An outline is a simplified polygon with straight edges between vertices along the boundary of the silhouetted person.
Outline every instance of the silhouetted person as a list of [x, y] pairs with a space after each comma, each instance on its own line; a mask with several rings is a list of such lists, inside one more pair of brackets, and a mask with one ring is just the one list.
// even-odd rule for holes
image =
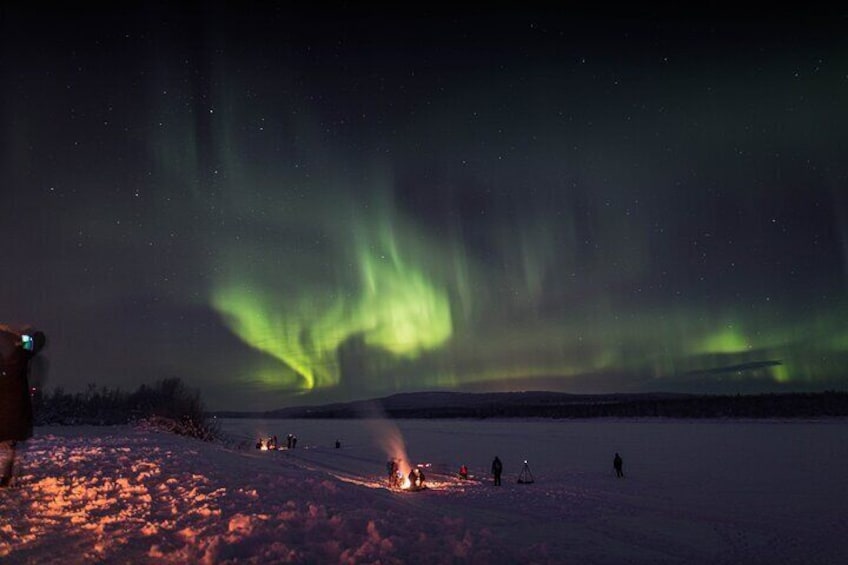
[[492, 463], [491, 470], [494, 477], [494, 486], [501, 486], [501, 476], [503, 468], [500, 458], [496, 456]]
[[297, 440], [297, 436], [293, 434], [291, 443], [291, 447], [293, 450], [296, 446]]
[[622, 468], [623, 464], [622, 458], [620, 457], [619, 453], [615, 453], [615, 458], [614, 456], [613, 464], [616, 474], [617, 478], [623, 478], [624, 476]]
[[466, 465], [462, 464], [460, 467], [459, 472], [459, 477], [463, 480], [467, 480], [468, 478], [468, 470]]
[[410, 483], [410, 488], [415, 489], [420, 489], [424, 487], [424, 483], [425, 479], [423, 472], [418, 467], [414, 467], [410, 472], [408, 476]]
[[340, 440], [337, 439], [335, 442], [335, 448], [337, 449], [341, 447], [341, 443]]
[[33, 415], [31, 395], [28, 379], [31, 359], [46, 345], [45, 335], [39, 331], [18, 331], [4, 325], [0, 325], [0, 487], [8, 487], [12, 480], [18, 442], [22, 442], [32, 437], [33, 427]]
[[386, 466], [388, 474], [388, 483], [390, 487], [396, 486], [397, 480], [398, 467], [398, 463], [396, 459], [388, 459]]
[[293, 440], [293, 436], [292, 434], [288, 434], [287, 439], [287, 449], [291, 449], [293, 446], [292, 444]]

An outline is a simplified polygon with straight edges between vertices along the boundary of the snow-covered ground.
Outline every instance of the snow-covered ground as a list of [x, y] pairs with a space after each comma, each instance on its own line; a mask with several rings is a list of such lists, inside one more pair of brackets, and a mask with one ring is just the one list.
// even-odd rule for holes
[[[495, 421], [229, 420], [221, 422], [234, 441], [227, 445], [205, 443], [149, 429], [126, 427], [38, 427], [22, 459], [18, 487], [0, 490], [0, 563], [657, 563], [844, 563], [848, 524], [848, 422], [612, 421]], [[385, 460], [406, 450], [408, 462], [423, 465], [430, 489], [415, 493], [390, 491], [385, 485]], [[289, 432], [299, 436], [294, 450], [260, 451], [253, 448], [257, 438], [276, 434], [283, 447]], [[499, 455], [506, 467], [502, 487], [493, 487], [487, 473], [494, 455]], [[616, 479], [611, 462], [616, 450], [624, 459], [625, 479]], [[534, 479], [532, 484], [516, 483], [525, 459]], [[464, 462], [473, 479], [461, 482], [454, 473]]]

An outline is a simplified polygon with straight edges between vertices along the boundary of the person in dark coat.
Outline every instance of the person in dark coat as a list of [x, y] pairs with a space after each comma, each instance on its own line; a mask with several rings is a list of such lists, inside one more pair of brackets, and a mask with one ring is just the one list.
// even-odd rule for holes
[[33, 427], [33, 414], [29, 380], [30, 361], [46, 344], [45, 333], [38, 331], [19, 331], [4, 325], [0, 325], [0, 487], [9, 486], [12, 478], [18, 444], [32, 437]]
[[422, 471], [418, 467], [414, 467], [409, 473], [408, 477], [410, 484], [410, 489], [414, 490], [418, 490], [424, 488], [425, 477]]
[[394, 487], [398, 486], [397, 483], [398, 463], [397, 459], [393, 458], [388, 460], [386, 466], [388, 474], [388, 483], [389, 487]]
[[494, 477], [494, 486], [501, 486], [501, 476], [503, 468], [502, 463], [497, 455], [492, 462], [491, 470]]
[[616, 453], [613, 462], [614, 467], [616, 474], [617, 478], [624, 478], [623, 469], [623, 463], [622, 459], [619, 454], [620, 453]]

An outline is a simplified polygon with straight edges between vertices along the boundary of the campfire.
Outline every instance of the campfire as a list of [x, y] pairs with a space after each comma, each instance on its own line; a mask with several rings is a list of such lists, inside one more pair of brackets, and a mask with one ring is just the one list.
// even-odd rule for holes
[[388, 485], [392, 490], [415, 491], [426, 488], [424, 470], [429, 468], [430, 464], [419, 464], [412, 466], [407, 455], [405, 442], [400, 430], [393, 421], [383, 418], [375, 418], [367, 420], [375, 441], [389, 457], [386, 465]]
[[[389, 472], [388, 482], [390, 488], [408, 491], [415, 491], [425, 488], [425, 478], [424, 469], [430, 466], [427, 464], [420, 464], [412, 467], [401, 459], [393, 458], [387, 464]], [[411, 469], [407, 473], [405, 469]]]

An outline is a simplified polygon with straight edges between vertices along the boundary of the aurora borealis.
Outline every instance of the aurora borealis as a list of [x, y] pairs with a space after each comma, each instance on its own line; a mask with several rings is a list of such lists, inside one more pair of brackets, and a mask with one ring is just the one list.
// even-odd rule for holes
[[265, 409], [426, 389], [729, 392], [844, 389], [848, 379], [848, 47], [844, 15], [618, 14], [491, 10], [428, 11], [409, 17], [368, 8], [323, 9], [283, 4], [153, 6], [48, 15], [31, 6], [0, 8], [0, 181], [3, 240], [7, 245], [0, 297], [4, 322], [38, 324], [50, 337], [50, 385], [76, 391], [91, 383], [128, 389], [172, 375], [200, 388], [210, 408]]

